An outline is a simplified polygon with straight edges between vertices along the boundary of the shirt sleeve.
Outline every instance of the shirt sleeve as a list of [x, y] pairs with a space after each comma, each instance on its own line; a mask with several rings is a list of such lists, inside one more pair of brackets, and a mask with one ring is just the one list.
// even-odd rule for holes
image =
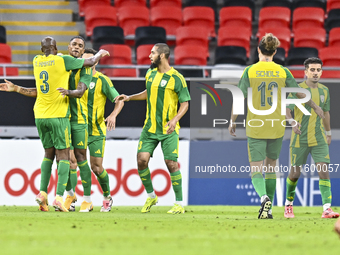
[[286, 74], [286, 82], [285, 80], [286, 87], [300, 87], [297, 83], [295, 79], [291, 73], [287, 68], [282, 68], [285, 70]]
[[81, 70], [80, 74], [80, 78], [79, 82], [83, 82], [87, 87], [88, 89], [90, 84], [91, 83], [92, 77], [92, 69], [89, 67], [83, 67]]
[[250, 66], [245, 69], [237, 86], [239, 87], [237, 88], [240, 88], [243, 93], [243, 94], [246, 99], [247, 95], [247, 91], [250, 86], [249, 76], [248, 75], [248, 71], [250, 67]]
[[187, 84], [184, 78], [181, 74], [177, 75], [173, 75], [173, 77], [175, 80], [175, 92], [177, 93], [180, 104], [181, 103], [192, 100], [191, 99], [190, 94], [188, 89]]
[[323, 107], [323, 111], [325, 112], [330, 111], [330, 96], [329, 89], [325, 90], [327, 91], [327, 97], [325, 103]]
[[114, 87], [110, 79], [106, 77], [100, 76], [100, 78], [102, 82], [102, 91], [111, 102], [114, 102], [114, 100], [119, 94], [115, 88]]
[[59, 57], [61, 57], [65, 60], [64, 61], [66, 71], [68, 71], [82, 68], [84, 63], [84, 60], [86, 59], [81, 59], [75, 58], [71, 56], [67, 55], [63, 55]]

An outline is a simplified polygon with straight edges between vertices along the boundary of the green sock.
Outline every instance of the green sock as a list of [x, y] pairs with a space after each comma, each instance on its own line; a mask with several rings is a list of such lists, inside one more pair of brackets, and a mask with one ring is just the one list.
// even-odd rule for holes
[[276, 185], [276, 173], [274, 172], [270, 172], [272, 173], [266, 173], [265, 176], [265, 182], [266, 192], [272, 203], [273, 205], [274, 195], [275, 197]]
[[266, 195], [266, 191], [265, 182], [264, 180], [261, 172], [254, 172], [251, 177], [252, 183], [257, 194], [261, 197], [264, 195]]
[[144, 186], [147, 192], [148, 193], [152, 193], [154, 190], [152, 184], [150, 172], [149, 168], [147, 168], [143, 170], [138, 170], [139, 175]]
[[109, 178], [107, 173], [105, 169], [104, 169], [102, 173], [99, 175], [97, 175], [97, 179], [101, 187], [103, 192], [103, 196], [106, 197], [107, 197], [111, 194], [110, 193]]
[[295, 191], [298, 181], [294, 182], [289, 179], [289, 177], [287, 177], [286, 184], [286, 199], [291, 202], [294, 201], [295, 195]]
[[72, 189], [75, 193], [75, 188], [77, 184], [77, 170], [75, 169], [70, 169], [69, 173], [69, 177], [66, 189], [66, 191], [70, 191]]
[[179, 171], [177, 171], [173, 173], [170, 173], [171, 179], [172, 184], [174, 192], [175, 192], [176, 201], [182, 201], [182, 179], [181, 172]]
[[47, 193], [47, 191], [51, 175], [53, 160], [46, 158], [44, 158], [41, 165], [41, 178], [40, 187], [40, 191], [43, 191]]
[[70, 164], [68, 160], [61, 160], [59, 161], [58, 170], [58, 175], [57, 192], [56, 190], [57, 195], [63, 196], [65, 190], [67, 185], [69, 174], [69, 172]]
[[320, 179], [319, 182], [319, 188], [321, 193], [322, 199], [322, 201], [323, 205], [327, 203], [330, 203], [330, 205], [332, 200], [331, 187], [331, 183], [329, 179]]
[[88, 164], [88, 160], [84, 160], [86, 161], [78, 162], [78, 166], [80, 170], [80, 174], [83, 187], [84, 191], [84, 196], [90, 196], [91, 194], [91, 186], [92, 182], [91, 177], [91, 170]]

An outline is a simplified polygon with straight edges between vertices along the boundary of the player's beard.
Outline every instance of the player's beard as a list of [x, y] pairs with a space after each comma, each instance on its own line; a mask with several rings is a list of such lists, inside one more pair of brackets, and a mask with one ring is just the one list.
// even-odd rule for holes
[[160, 65], [161, 61], [161, 59], [159, 55], [155, 61], [151, 63], [150, 68], [152, 69], [156, 68]]

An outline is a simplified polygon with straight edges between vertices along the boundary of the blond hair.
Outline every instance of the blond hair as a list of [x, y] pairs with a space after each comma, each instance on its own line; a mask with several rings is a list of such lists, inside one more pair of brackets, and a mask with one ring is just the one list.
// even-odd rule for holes
[[261, 51], [262, 54], [268, 56], [272, 56], [276, 50], [280, 45], [280, 42], [278, 38], [271, 33], [266, 33], [265, 36], [263, 36], [260, 42], [259, 47]]

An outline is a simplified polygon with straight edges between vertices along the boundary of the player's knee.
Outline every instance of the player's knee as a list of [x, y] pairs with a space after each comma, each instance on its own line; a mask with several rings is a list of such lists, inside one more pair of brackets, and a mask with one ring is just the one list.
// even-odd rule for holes
[[91, 168], [92, 170], [97, 176], [101, 174], [102, 170], [102, 166], [101, 165], [97, 163], [92, 163], [91, 161]]
[[172, 160], [167, 160], [166, 158], [165, 162], [169, 171], [170, 172], [174, 172], [178, 171], [178, 164], [177, 162]]
[[74, 151], [77, 162], [82, 162], [86, 160], [86, 150], [80, 149], [82, 150], [76, 150]]
[[140, 157], [138, 157], [137, 161], [138, 165], [138, 169], [141, 170], [145, 169], [146, 167], [147, 169], [148, 163], [147, 159]]

